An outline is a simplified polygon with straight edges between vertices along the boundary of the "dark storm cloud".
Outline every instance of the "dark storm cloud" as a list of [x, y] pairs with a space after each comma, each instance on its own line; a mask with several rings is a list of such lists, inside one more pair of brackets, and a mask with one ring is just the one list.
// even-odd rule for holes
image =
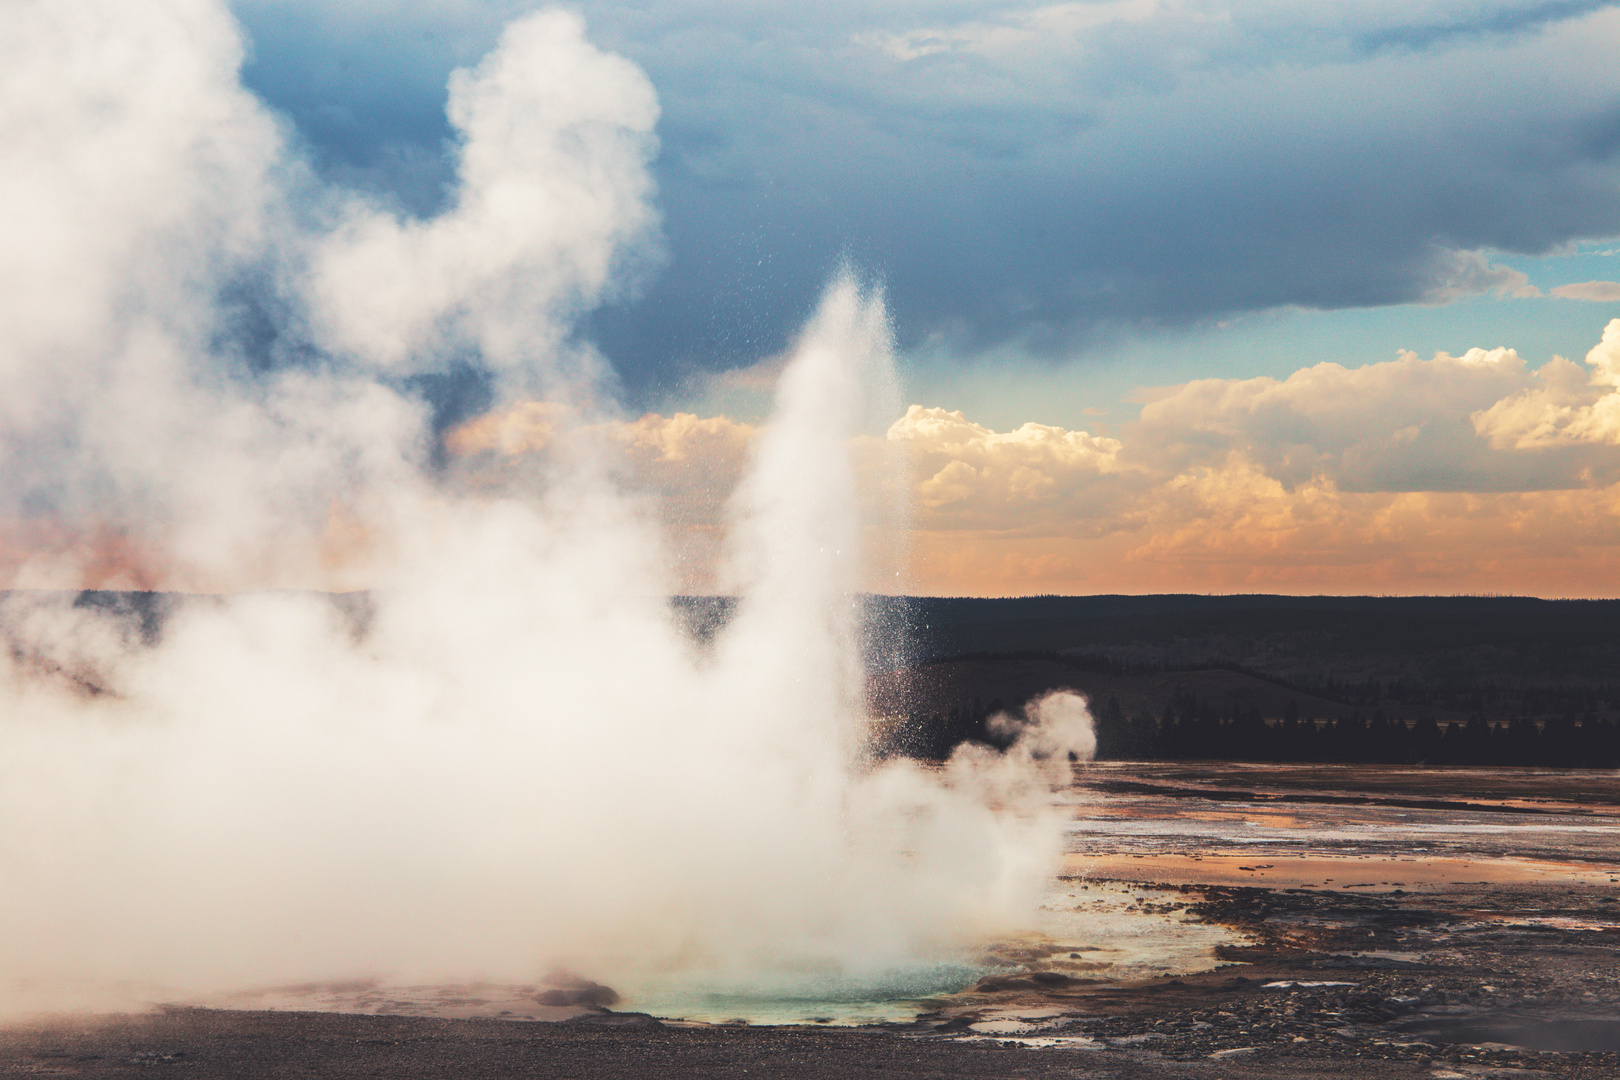
[[[598, 313], [592, 331], [635, 388], [670, 380], [689, 368], [744, 364], [782, 347], [832, 268], [845, 256], [885, 279], [903, 344], [937, 336], [964, 351], [1012, 341], [1039, 353], [1072, 350], [1117, 327], [1174, 324], [1288, 304], [1325, 308], [1427, 302], [1515, 286], [1515, 275], [1488, 266], [1481, 248], [1539, 254], [1578, 238], [1620, 235], [1620, 16], [1593, 3], [1307, 5], [1134, 3], [1072, 4], [746, 5], [670, 0], [637, 8], [585, 3], [594, 40], [639, 62], [658, 88], [664, 113], [657, 173], [670, 261], [640, 299]], [[450, 67], [473, 58], [517, 4], [417, 5], [382, 0], [338, 17], [310, 4], [243, 0], [241, 10], [256, 47], [249, 83], [292, 116], [332, 171], [396, 191], [407, 205], [430, 207], [445, 178], [441, 86]]]
[[1605, 0], [1555, 0], [1499, 10], [1488, 10], [1479, 5], [1468, 7], [1460, 5], [1454, 12], [1435, 21], [1415, 21], [1409, 25], [1386, 27], [1361, 35], [1358, 40], [1363, 47], [1370, 49], [1390, 47], [1426, 48], [1449, 39], [1497, 34], [1513, 34], [1588, 14], [1612, 5]]

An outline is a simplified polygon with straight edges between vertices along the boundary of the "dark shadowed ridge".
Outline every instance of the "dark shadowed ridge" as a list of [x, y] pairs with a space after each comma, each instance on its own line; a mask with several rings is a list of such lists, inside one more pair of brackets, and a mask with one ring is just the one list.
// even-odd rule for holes
[[[999, 598], [851, 597], [857, 607], [870, 713], [879, 720], [876, 750], [939, 759], [964, 740], [997, 743], [987, 718], [1060, 688], [1089, 698], [1103, 757], [1416, 762], [1608, 767], [1620, 754], [1620, 601], [1494, 596], [1325, 597], [1170, 595]], [[54, 605], [98, 611], [121, 625], [126, 643], [150, 647], [161, 642], [167, 621], [188, 607], [225, 603], [221, 595], [109, 591], [0, 593], [11, 613]], [[0, 620], [0, 641], [21, 668], [90, 696], [119, 693], [116, 681], [89, 661], [36, 653], [18, 628]], [[708, 648], [746, 602], [734, 596], [671, 596], [670, 615], [700, 650]], [[328, 600], [357, 640], [367, 634], [376, 601], [372, 593], [307, 593]]]
[[[1620, 644], [1620, 600], [1547, 599], [1512, 596], [1326, 596], [1157, 594], [1151, 595], [1038, 596], [1014, 598], [924, 597], [867, 594], [860, 597], [868, 658], [882, 668], [969, 653], [1068, 652], [1147, 642], [1185, 641], [1209, 633], [1253, 634], [1303, 632], [1372, 637], [1389, 647], [1408, 641], [1417, 645], [1520, 644], [1545, 654], [1550, 648]], [[185, 604], [220, 603], [222, 595], [152, 591], [88, 590], [84, 591], [0, 590], [0, 603], [24, 598], [94, 609], [129, 620], [148, 644], [159, 640], [164, 622]], [[738, 598], [719, 595], [678, 595], [670, 598], [672, 615], [695, 640], [707, 644], [737, 613]], [[324, 594], [352, 623], [357, 634], [363, 634], [375, 607], [370, 592], [358, 591]]]
[[[1321, 596], [1161, 594], [1155, 595], [1041, 596], [1003, 599], [906, 597], [873, 597], [868, 603], [910, 626], [917, 658], [934, 659], [969, 653], [1050, 652], [1108, 654], [1160, 653], [1155, 662], [1202, 660], [1242, 664], [1241, 646], [1217, 646], [1212, 639], [1310, 634], [1319, 641], [1322, 653], [1499, 645], [1530, 650], [1534, 663], [1560, 666], [1559, 649], [1580, 651], [1595, 645], [1620, 646], [1620, 600], [1555, 600], [1508, 596]], [[1189, 646], [1207, 637], [1206, 656], [1185, 655]]]

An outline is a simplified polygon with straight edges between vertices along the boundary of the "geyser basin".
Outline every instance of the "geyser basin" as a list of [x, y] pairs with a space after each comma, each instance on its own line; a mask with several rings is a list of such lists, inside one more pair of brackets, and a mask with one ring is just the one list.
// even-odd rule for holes
[[1094, 883], [1073, 878], [1053, 883], [1026, 932], [981, 942], [946, 959], [862, 974], [824, 971], [757, 971], [729, 979], [719, 976], [630, 979], [623, 984], [624, 1007], [665, 1017], [720, 1023], [736, 1021], [764, 1024], [903, 1022], [997, 975], [1015, 979], [1038, 970], [1089, 981], [1128, 981], [1208, 970], [1219, 965], [1216, 946], [1246, 944], [1248, 940], [1230, 928], [1198, 921], [1186, 915], [1186, 898], [1177, 891], [1123, 883]]
[[983, 965], [944, 961], [863, 975], [762, 970], [730, 978], [692, 976], [627, 984], [622, 1008], [646, 1012], [656, 1017], [713, 1023], [782, 1024], [871, 1024], [908, 1021], [925, 1008], [928, 999], [962, 990], [997, 969]]
[[[644, 1012], [663, 1019], [722, 1024], [868, 1024], [909, 1022], [921, 1012], [959, 1003], [986, 980], [1017, 980], [1035, 971], [1052, 972], [1088, 982], [1133, 981], [1220, 967], [1215, 947], [1248, 943], [1230, 928], [1190, 919], [1182, 893], [1140, 885], [1072, 879], [1054, 882], [1027, 932], [977, 943], [946, 957], [863, 971], [805, 965], [795, 968], [771, 959], [752, 969], [653, 971], [624, 960], [593, 971], [619, 993], [615, 1011]], [[413, 984], [375, 979], [296, 985], [212, 995], [186, 1002], [216, 1008], [553, 1021], [568, 1020], [590, 1009], [540, 1006], [544, 988], [533, 984]]]
[[[1, 298], [0, 509], [18, 590], [0, 603], [0, 996], [27, 987], [156, 987], [169, 998], [396, 973], [401, 985], [523, 984], [556, 963], [591, 972], [624, 955], [660, 971], [924, 971], [969, 943], [1025, 926], [1061, 851], [1061, 821], [1048, 796], [1091, 731], [1073, 694], [1014, 722], [1007, 754], [964, 752], [941, 770], [863, 759], [867, 713], [857, 593], [896, 578], [884, 431], [901, 411], [882, 296], [841, 272], [780, 367], [774, 412], [762, 427], [627, 414], [601, 357], [579, 338], [582, 316], [653, 263], [656, 93], [634, 64], [593, 47], [577, 14], [546, 10], [512, 21], [490, 55], [449, 82], [458, 175], [441, 214], [425, 220], [323, 181], [236, 77], [244, 46], [222, 0], [22, 4], [6, 28], [26, 49], [0, 103], [0, 128], [40, 134], [14, 141], [24, 243], [0, 245]], [[734, 599], [729, 623], [697, 642], [669, 608], [696, 580]], [[492, 408], [455, 426], [416, 391], [471, 369]], [[81, 588], [209, 594], [140, 610], [76, 603]], [[700, 442], [710, 434], [730, 448], [727, 470], [708, 476]], [[368, 605], [334, 604], [333, 593], [364, 589]]]

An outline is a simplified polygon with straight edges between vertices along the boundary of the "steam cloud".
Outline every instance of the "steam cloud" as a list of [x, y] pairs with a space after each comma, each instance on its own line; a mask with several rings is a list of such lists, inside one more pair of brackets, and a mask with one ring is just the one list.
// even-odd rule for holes
[[[679, 628], [666, 601], [682, 571], [653, 504], [620, 484], [588, 435], [613, 414], [610, 372], [571, 329], [577, 316], [656, 263], [651, 85], [630, 63], [594, 49], [575, 15], [546, 11], [513, 22], [490, 57], [451, 79], [450, 114], [461, 135], [459, 189], [442, 216], [424, 222], [312, 180], [282, 127], [236, 81], [243, 45], [217, 0], [13, 0], [0, 57], [0, 398], [0, 534], [14, 587], [0, 615], [11, 647], [0, 660], [0, 1008], [93, 1002], [112, 987], [167, 994], [360, 974], [531, 979], [559, 958], [614, 969], [834, 965], [849, 972], [901, 964], [1018, 923], [1057, 854], [1048, 770], [1090, 744], [1079, 699], [1042, 702], [1020, 726], [1022, 749], [999, 758], [966, 753], [940, 770], [861, 762], [863, 681], [853, 600], [866, 551], [850, 439], [895, 412], [890, 337], [881, 301], [847, 273], [833, 281], [780, 379], [778, 407], [730, 504], [722, 580], [741, 597], [733, 620], [705, 647]], [[408, 379], [460, 363], [495, 371], [505, 401], [543, 393], [582, 434], [532, 473], [472, 490], [434, 463], [432, 426]], [[175, 605], [155, 639], [124, 613], [73, 605], [49, 590], [87, 587], [197, 590], [228, 594]], [[368, 604], [343, 606], [311, 590], [364, 585]]]

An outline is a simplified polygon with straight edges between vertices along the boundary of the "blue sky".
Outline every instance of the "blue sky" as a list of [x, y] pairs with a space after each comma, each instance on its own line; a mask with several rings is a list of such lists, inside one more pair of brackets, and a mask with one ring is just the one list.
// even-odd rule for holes
[[[1620, 593], [1620, 4], [1546, 0], [1358, 0], [1330, 5], [1247, 0], [918, 0], [881, 4], [666, 0], [543, 11], [523, 0], [25, 0], [0, 45], [0, 281], [0, 446], [13, 464], [0, 488], [0, 565], [106, 568], [78, 580], [167, 580], [182, 536], [200, 583], [229, 578], [209, 530], [220, 521], [313, 565], [365, 547], [365, 491], [415, 485], [539, 475], [576, 418], [590, 414], [629, 482], [656, 491], [677, 532], [720, 538], [724, 500], [757, 445], [784, 356], [842, 266], [883, 289], [904, 385], [893, 409], [866, 417], [861, 461], [905, 460], [908, 588], [939, 593], [1219, 591]], [[200, 468], [195, 450], [207, 433], [223, 450]], [[293, 518], [309, 543], [282, 542]]]
[[[663, 216], [663, 264], [633, 299], [598, 311], [588, 331], [621, 370], [632, 403], [666, 407], [692, 396], [692, 373], [746, 366], [783, 348], [841, 257], [885, 281], [913, 398], [973, 411], [989, 423], [1078, 423], [1088, 408], [1129, 416], [1132, 390], [1205, 376], [1278, 375], [1327, 358], [1349, 364], [1507, 344], [1533, 363], [1590, 349], [1617, 304], [1507, 297], [1517, 281], [1542, 287], [1619, 277], [1620, 209], [1620, 14], [1604, 3], [1541, 2], [1285, 4], [1195, 2], [794, 4], [667, 0], [637, 5], [579, 3], [593, 41], [640, 64], [660, 96], [657, 205]], [[454, 171], [442, 103], [450, 69], [475, 62], [526, 4], [510, 2], [236, 0], [252, 48], [245, 83], [292, 120], [328, 175], [387, 194], [418, 214], [436, 211]]]

